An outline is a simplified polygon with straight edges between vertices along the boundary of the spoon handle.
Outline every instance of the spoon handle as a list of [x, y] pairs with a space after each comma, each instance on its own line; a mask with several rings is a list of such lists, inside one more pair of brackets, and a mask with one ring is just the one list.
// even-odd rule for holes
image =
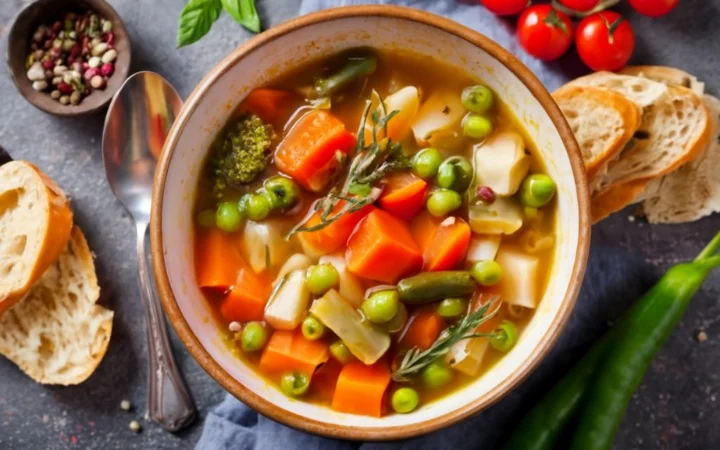
[[148, 414], [156, 422], [169, 431], [177, 431], [192, 423], [196, 417], [196, 408], [187, 388], [176, 365], [168, 337], [168, 332], [164, 316], [158, 299], [152, 287], [145, 252], [145, 237], [147, 225], [138, 223], [137, 228], [137, 252], [140, 278], [141, 292], [145, 313], [148, 347], [150, 359], [148, 387]]

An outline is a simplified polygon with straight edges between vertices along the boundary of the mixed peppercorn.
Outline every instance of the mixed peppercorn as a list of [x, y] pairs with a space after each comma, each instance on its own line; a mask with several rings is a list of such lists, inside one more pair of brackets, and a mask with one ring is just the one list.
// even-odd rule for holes
[[112, 22], [101, 17], [96, 13], [88, 11], [82, 14], [66, 13], [62, 19], [50, 24], [41, 24], [33, 34], [26, 61], [27, 77], [32, 83], [33, 89], [40, 92], [48, 92], [51, 97], [64, 105], [77, 105], [95, 90], [105, 88], [108, 80], [113, 74], [118, 53], [115, 47], [115, 35]]

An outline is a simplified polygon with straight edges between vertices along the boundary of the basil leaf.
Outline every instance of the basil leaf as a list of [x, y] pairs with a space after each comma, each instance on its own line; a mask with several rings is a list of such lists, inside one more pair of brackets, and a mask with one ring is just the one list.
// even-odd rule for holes
[[257, 33], [261, 31], [260, 19], [256, 11], [255, 0], [221, 0], [223, 8], [241, 25], [251, 31]]
[[193, 43], [197, 41], [207, 34], [213, 24], [219, 16], [222, 10], [221, 0], [190, 0], [183, 9], [180, 16], [177, 37], [177, 47], [179, 48]]

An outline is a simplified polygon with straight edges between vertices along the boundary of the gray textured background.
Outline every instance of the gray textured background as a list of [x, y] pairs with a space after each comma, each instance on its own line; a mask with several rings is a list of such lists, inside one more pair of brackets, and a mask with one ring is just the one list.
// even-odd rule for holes
[[[96, 259], [104, 303], [116, 311], [113, 336], [108, 354], [95, 375], [82, 386], [65, 388], [37, 386], [6, 360], [0, 359], [0, 449], [62, 449], [66, 448], [139, 449], [192, 448], [200, 433], [200, 425], [174, 436], [143, 420], [146, 385], [145, 338], [135, 270], [134, 230], [129, 219], [106, 185], [100, 151], [103, 114], [83, 119], [58, 119], [34, 109], [18, 95], [3, 64], [0, 68], [0, 141], [15, 157], [33, 161], [55, 179], [72, 197], [76, 221], [85, 231]], [[652, 365], [629, 410], [616, 439], [616, 448], [708, 449], [720, 447], [720, 410], [717, 397], [720, 389], [720, 277], [715, 275], [698, 295], [682, 323]], [[720, 216], [683, 226], [651, 226], [641, 221], [629, 222], [629, 209], [594, 227], [591, 273], [616, 270], [613, 260], [624, 261], [621, 279], [613, 286], [597, 286], [592, 276], [586, 280], [586, 288], [606, 291], [602, 305], [580, 304], [560, 350], [554, 353], [552, 366], [543, 371], [563, 372], [606, 321], [618, 316], [630, 300], [652, 284], [671, 263], [693, 257], [720, 227]], [[156, 70], [173, 82], [184, 98], [212, 66], [249, 36], [225, 15], [201, 43], [179, 51], [174, 48], [176, 21], [184, 0], [110, 0], [127, 24], [133, 40], [133, 70]], [[720, 0], [681, 0], [681, 7], [661, 22], [630, 15], [639, 36], [635, 62], [674, 65], [689, 70], [708, 82], [710, 92], [720, 93], [718, 74], [720, 47], [716, 29], [720, 19]], [[224, 395], [222, 389], [198, 366], [175, 339], [176, 353], [202, 415]], [[258, 0], [265, 28], [281, 22], [297, 14], [299, 0]], [[26, 0], [2, 0], [0, 11], [0, 47], [6, 47], [7, 28]], [[581, 73], [575, 57], [569, 55], [552, 68], [571, 76]], [[528, 394], [528, 403], [548, 386], [551, 378], [531, 384], [538, 392]], [[139, 436], [128, 430], [128, 422], [138, 418], [145, 428]], [[130, 399], [135, 407], [130, 413], [119, 410], [121, 399]], [[710, 340], [700, 345], [694, 338], [700, 328], [706, 331]]]

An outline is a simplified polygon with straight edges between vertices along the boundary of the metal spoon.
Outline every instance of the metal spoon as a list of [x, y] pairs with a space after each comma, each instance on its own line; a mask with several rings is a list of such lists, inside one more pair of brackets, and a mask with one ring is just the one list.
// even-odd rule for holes
[[176, 365], [169, 342], [167, 328], [161, 306], [152, 286], [145, 251], [145, 236], [150, 219], [152, 187], [157, 158], [160, 154], [167, 134], [182, 105], [182, 100], [173, 87], [161, 76], [152, 72], [140, 72], [129, 77], [113, 98], [106, 117], [103, 135], [103, 159], [109, 184], [113, 192], [134, 219], [137, 233], [137, 254], [140, 278], [141, 295], [144, 305], [150, 363], [148, 385], [148, 413], [151, 418], [168, 430], [177, 431], [190, 424], [196, 418], [196, 408]]

